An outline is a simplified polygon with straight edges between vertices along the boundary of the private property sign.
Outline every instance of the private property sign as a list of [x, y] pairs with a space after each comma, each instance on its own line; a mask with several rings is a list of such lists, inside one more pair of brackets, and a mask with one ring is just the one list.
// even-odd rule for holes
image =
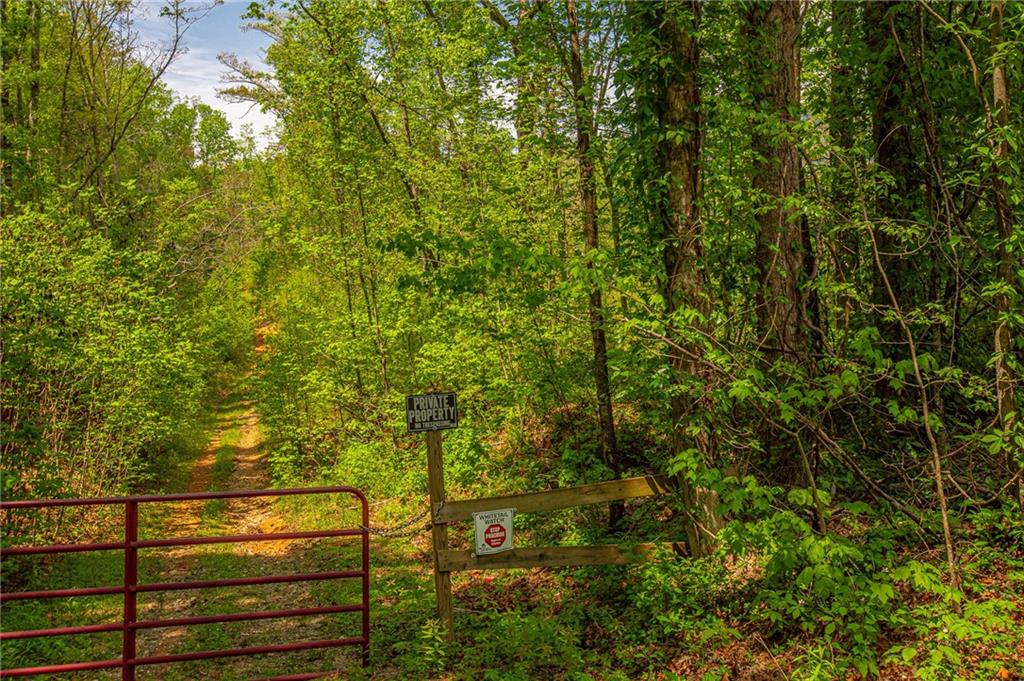
[[512, 521], [515, 509], [509, 508], [472, 513], [475, 529], [475, 555], [482, 555], [491, 554], [513, 549], [513, 530]]
[[406, 396], [406, 415], [408, 432], [412, 433], [456, 428], [458, 424], [458, 414], [455, 393], [437, 393], [433, 394]]

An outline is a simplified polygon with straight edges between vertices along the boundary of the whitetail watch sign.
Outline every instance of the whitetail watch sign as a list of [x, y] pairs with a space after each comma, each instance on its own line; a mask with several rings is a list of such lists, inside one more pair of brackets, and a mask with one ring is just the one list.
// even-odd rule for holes
[[485, 555], [507, 551], [513, 549], [513, 523], [514, 509], [508, 508], [473, 513], [473, 517], [475, 529], [475, 555]]

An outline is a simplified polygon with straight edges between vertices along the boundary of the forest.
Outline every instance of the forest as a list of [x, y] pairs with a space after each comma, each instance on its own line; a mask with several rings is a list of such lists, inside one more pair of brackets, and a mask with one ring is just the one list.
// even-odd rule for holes
[[[274, 114], [278, 122], [269, 143], [161, 80], [215, 4], [169, 0], [159, 10], [171, 41], [155, 44], [139, 32], [137, 0], [0, 0], [2, 402], [0, 430], [3, 500], [351, 484], [372, 502], [372, 662], [365, 672], [341, 653], [342, 678], [623, 680], [1024, 679], [1024, 202], [1024, 2], [1013, 0], [255, 0], [244, 11], [246, 29], [271, 38], [263, 66], [223, 52], [221, 97]], [[668, 476], [670, 495], [515, 517], [517, 545], [680, 543], [637, 564], [456, 573], [454, 577], [455, 641], [448, 641], [434, 606], [424, 438], [406, 432], [405, 395], [457, 392], [460, 426], [444, 433], [445, 476], [452, 499], [517, 494], [647, 475]], [[3, 591], [102, 585], [121, 564], [86, 551], [64, 557], [4, 557]], [[98, 540], [121, 527], [101, 513], [3, 513], [2, 547]], [[3, 630], [38, 629], [120, 617], [118, 598], [4, 603]], [[255, 668], [230, 659], [146, 669], [145, 678], [242, 678], [328, 666], [317, 650], [268, 657]], [[116, 634], [2, 641], [0, 669], [66, 661], [121, 645]], [[284, 635], [266, 622], [153, 639], [162, 652], [237, 646]], [[245, 515], [215, 503], [146, 521], [149, 531], [178, 523], [229, 534]], [[329, 526], [331, 508], [284, 500], [262, 511], [270, 524]], [[229, 578], [260, 556], [210, 550], [186, 559], [203, 572]], [[192, 615], [240, 609], [226, 593], [188, 602]], [[330, 562], [330, 541], [311, 554], [281, 553], [303, 565]], [[167, 576], [176, 570], [156, 557], [139, 569]], [[469, 547], [471, 532], [453, 531], [453, 546]]]

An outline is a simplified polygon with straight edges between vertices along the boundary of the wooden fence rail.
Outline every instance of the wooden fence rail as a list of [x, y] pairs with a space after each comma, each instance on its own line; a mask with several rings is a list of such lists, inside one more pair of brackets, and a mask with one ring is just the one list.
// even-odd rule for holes
[[447, 631], [448, 640], [454, 640], [451, 572], [467, 570], [624, 564], [645, 560], [663, 547], [680, 554], [686, 553], [685, 545], [680, 543], [642, 544], [630, 546], [604, 545], [561, 547], [535, 547], [517, 548], [500, 553], [477, 556], [471, 551], [449, 549], [447, 524], [472, 520], [473, 514], [484, 511], [513, 508], [516, 514], [543, 512], [579, 506], [666, 494], [674, 489], [672, 482], [664, 476], [645, 476], [531, 493], [475, 499], [447, 501], [444, 483], [441, 431], [426, 432], [428, 467], [428, 481], [432, 511], [432, 544], [438, 614]]
[[613, 564], [626, 564], [641, 561], [662, 548], [683, 555], [686, 551], [684, 543], [661, 543], [646, 543], [628, 546], [605, 545], [521, 548], [490, 555], [478, 556], [467, 550], [458, 551], [452, 550], [442, 551], [438, 562], [441, 569], [449, 572], [469, 570], [516, 568], [583, 566]]
[[505, 508], [515, 508], [517, 513], [531, 513], [551, 511], [572, 507], [664, 494], [672, 489], [669, 480], [663, 476], [644, 476], [579, 486], [522, 494], [467, 500], [450, 501], [434, 504], [434, 522], [443, 523], [472, 520], [472, 513]]

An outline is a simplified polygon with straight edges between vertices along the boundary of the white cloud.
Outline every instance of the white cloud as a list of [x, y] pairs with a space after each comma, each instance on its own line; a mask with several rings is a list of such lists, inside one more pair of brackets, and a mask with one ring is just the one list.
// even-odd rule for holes
[[[245, 124], [251, 125], [262, 147], [267, 141], [265, 137], [277, 122], [276, 116], [248, 103], [227, 102], [216, 92], [227, 85], [221, 80], [227, 69], [216, 59], [220, 52], [234, 52], [259, 68], [265, 68], [261, 44], [266, 45], [266, 39], [253, 33], [242, 31], [239, 6], [237, 2], [233, 8], [223, 5], [215, 8], [191, 27], [185, 38], [183, 52], [177, 56], [161, 79], [181, 98], [194, 98], [224, 113], [237, 135]], [[144, 1], [136, 6], [135, 27], [144, 42], [151, 45], [166, 45], [170, 36], [171, 25], [158, 14], [163, 3]]]
[[207, 48], [193, 47], [178, 57], [164, 74], [163, 81], [181, 97], [196, 98], [214, 108], [224, 112], [236, 134], [240, 131], [242, 125], [249, 124], [258, 135], [275, 125], [278, 119], [273, 114], [261, 111], [259, 107], [246, 103], [227, 102], [216, 92], [226, 86], [220, 79], [226, 70], [217, 59], [217, 51]]

